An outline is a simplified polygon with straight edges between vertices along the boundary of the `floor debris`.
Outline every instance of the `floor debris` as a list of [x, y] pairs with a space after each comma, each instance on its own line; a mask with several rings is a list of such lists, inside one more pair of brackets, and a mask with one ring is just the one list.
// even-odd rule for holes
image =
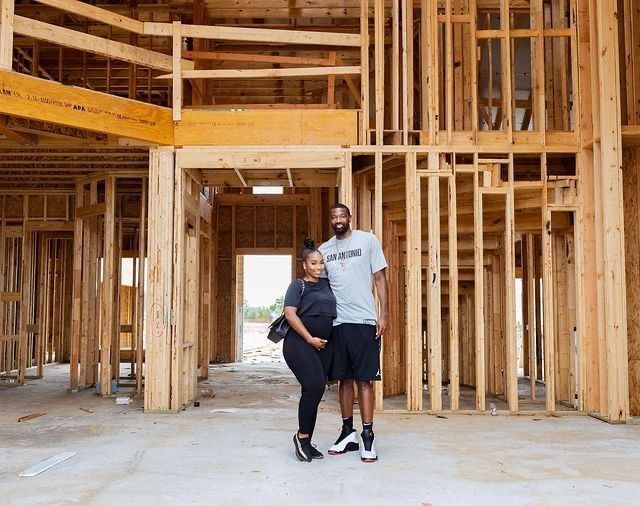
[[34, 413], [27, 415], [18, 418], [16, 422], [21, 422], [31, 420], [45, 415], [48, 413]]
[[19, 474], [20, 477], [33, 477], [38, 475], [56, 465], [76, 455], [76, 452], [63, 452], [37, 464]]

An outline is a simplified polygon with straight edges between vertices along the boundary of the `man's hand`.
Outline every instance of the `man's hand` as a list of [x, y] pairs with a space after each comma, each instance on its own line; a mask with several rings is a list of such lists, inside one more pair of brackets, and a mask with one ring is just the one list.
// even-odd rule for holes
[[376, 323], [376, 339], [382, 336], [387, 326], [388, 320], [388, 318], [386, 314], [381, 314], [378, 319]]

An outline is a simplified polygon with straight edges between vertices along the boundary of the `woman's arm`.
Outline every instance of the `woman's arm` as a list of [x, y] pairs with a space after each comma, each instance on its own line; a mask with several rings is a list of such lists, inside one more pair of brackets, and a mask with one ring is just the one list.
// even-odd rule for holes
[[284, 311], [285, 317], [291, 328], [310, 344], [318, 350], [325, 348], [326, 340], [315, 337], [310, 334], [298, 316], [297, 313], [298, 308], [291, 306], [285, 306]]

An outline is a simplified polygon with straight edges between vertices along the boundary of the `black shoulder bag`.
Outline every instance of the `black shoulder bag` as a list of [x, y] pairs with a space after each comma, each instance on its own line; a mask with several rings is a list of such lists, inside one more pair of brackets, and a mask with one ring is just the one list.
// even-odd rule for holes
[[[280, 316], [275, 319], [269, 326], [269, 329], [267, 337], [270, 341], [276, 343], [280, 342], [283, 338], [285, 338], [290, 328], [290, 326], [283, 312]], [[301, 279], [301, 298], [304, 292], [305, 284], [303, 279]]]

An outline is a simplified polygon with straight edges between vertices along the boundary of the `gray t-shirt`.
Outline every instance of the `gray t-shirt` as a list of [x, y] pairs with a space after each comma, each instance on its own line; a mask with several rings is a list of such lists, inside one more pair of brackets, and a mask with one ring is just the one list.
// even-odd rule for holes
[[388, 266], [379, 241], [375, 235], [371, 233], [357, 230], [353, 230], [349, 237], [339, 241], [335, 236], [320, 246], [319, 250], [324, 256], [327, 277], [337, 301], [337, 317], [334, 321], [334, 326], [344, 323], [376, 324], [377, 314], [372, 288], [372, 275]]

